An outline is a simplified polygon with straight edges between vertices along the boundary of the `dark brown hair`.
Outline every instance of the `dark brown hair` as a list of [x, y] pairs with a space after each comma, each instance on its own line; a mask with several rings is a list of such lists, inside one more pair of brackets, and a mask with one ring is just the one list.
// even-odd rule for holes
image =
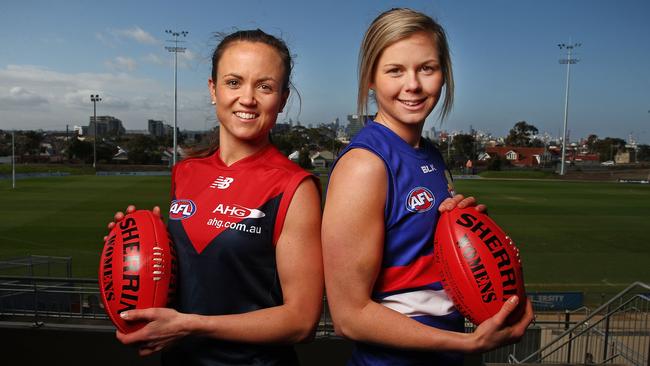
[[[289, 91], [292, 86], [291, 79], [291, 75], [293, 68], [293, 60], [286, 43], [282, 40], [259, 29], [253, 30], [242, 30], [231, 33], [217, 33], [216, 38], [220, 40], [212, 55], [212, 65], [211, 78], [216, 83], [218, 68], [218, 64], [225, 51], [234, 43], [241, 42], [262, 43], [272, 47], [277, 52], [281, 59], [284, 67], [284, 77], [282, 85], [283, 92]], [[219, 138], [218, 129], [211, 133], [208, 146], [201, 146], [188, 149], [187, 154], [188, 157], [205, 157], [210, 155], [218, 149], [219, 143]]]

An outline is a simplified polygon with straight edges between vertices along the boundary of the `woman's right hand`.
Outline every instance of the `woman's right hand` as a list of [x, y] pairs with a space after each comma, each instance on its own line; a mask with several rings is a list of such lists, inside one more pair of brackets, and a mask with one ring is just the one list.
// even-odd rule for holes
[[479, 325], [473, 333], [472, 338], [473, 345], [476, 347], [476, 352], [485, 352], [501, 346], [518, 342], [525, 333], [528, 326], [534, 318], [531, 300], [526, 298], [525, 310], [521, 318], [515, 324], [508, 324], [507, 318], [517, 307], [520, 299], [516, 296], [511, 296], [503, 305], [499, 312]]
[[[108, 227], [109, 232], [113, 229], [115, 225], [121, 221], [126, 215], [136, 211], [136, 207], [133, 205], [129, 205], [126, 210], [126, 214], [121, 211], [116, 212], [114, 216], [114, 221], [109, 222], [107, 227]], [[158, 217], [160, 217], [160, 210], [159, 206], [155, 206], [152, 210], [153, 214]], [[107, 240], [108, 236], [104, 236], [104, 242]]]

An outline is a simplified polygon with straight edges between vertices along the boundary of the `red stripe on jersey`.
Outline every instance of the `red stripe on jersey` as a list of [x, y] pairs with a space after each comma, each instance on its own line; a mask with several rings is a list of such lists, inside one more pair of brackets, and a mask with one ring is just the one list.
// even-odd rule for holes
[[424, 286], [441, 281], [441, 276], [439, 272], [433, 265], [433, 254], [421, 257], [409, 265], [391, 267], [382, 269], [375, 284], [374, 292], [388, 292], [405, 289]]

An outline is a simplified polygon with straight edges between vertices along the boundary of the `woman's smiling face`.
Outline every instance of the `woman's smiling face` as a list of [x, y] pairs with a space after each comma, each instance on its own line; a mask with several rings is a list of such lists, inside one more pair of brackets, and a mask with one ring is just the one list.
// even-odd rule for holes
[[268, 138], [269, 131], [275, 124], [278, 115], [282, 110], [286, 102], [289, 92], [284, 87], [285, 71], [281, 57], [275, 49], [268, 45], [258, 42], [241, 41], [231, 44], [224, 52], [217, 65], [217, 79], [209, 81], [211, 96], [216, 105], [217, 117], [223, 130], [222, 138], [232, 138], [250, 143], [260, 142]]

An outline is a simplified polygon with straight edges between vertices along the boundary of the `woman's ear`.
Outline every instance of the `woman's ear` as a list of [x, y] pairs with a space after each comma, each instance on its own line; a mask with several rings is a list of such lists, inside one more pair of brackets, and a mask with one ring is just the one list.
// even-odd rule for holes
[[212, 105], [216, 105], [217, 98], [216, 97], [216, 87], [214, 81], [211, 79], [209, 79], [208, 82], [209, 90], [211, 98], [211, 103]]
[[282, 113], [287, 101], [290, 94], [290, 90], [288, 89], [284, 91], [281, 97], [282, 98], [280, 107], [278, 113]]

